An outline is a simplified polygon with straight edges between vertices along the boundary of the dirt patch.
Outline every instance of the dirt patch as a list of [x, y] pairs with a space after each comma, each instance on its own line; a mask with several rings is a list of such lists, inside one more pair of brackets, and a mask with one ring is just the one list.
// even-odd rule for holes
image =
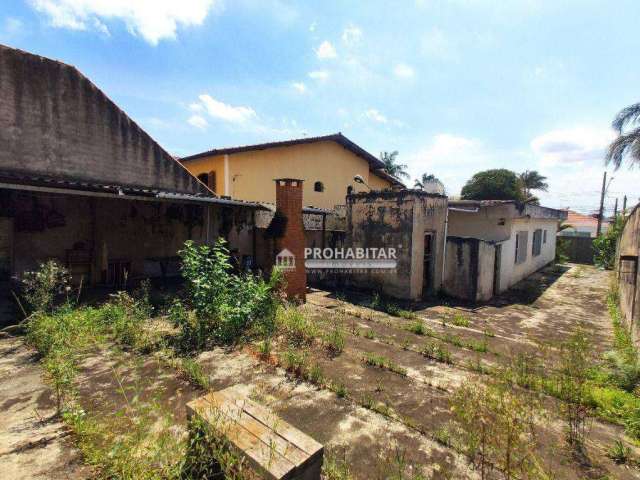
[[32, 350], [26, 347], [21, 338], [2, 338], [0, 342], [0, 418], [0, 469], [3, 478], [20, 479], [53, 478], [78, 479], [93, 478], [92, 470], [82, 464], [81, 454], [73, 447], [68, 430], [56, 415], [53, 393], [43, 381], [42, 371]]

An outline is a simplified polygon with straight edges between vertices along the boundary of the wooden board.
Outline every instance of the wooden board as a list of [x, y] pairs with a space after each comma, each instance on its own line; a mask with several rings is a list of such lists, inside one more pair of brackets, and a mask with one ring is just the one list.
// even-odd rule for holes
[[195, 414], [221, 431], [238, 453], [246, 459], [251, 467], [265, 478], [282, 480], [287, 479], [319, 479], [323, 454], [323, 446], [283, 420], [267, 408], [256, 403], [240, 394], [232, 387], [221, 391], [212, 392], [187, 404], [187, 413], [189, 417]]

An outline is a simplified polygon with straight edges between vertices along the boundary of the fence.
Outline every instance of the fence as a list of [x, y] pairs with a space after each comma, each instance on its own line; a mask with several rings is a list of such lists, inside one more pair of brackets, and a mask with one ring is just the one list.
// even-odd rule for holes
[[588, 237], [557, 236], [557, 249], [559, 253], [568, 256], [568, 262], [584, 264], [593, 264], [594, 262], [593, 238]]

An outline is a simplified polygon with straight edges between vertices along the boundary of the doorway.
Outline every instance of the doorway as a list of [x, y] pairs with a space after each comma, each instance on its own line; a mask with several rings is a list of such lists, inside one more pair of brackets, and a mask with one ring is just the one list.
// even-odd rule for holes
[[12, 247], [13, 225], [13, 219], [6, 217], [0, 217], [0, 281], [8, 281], [11, 275], [12, 267], [13, 248]]
[[434, 232], [426, 232], [424, 236], [423, 271], [423, 279], [422, 296], [425, 297], [433, 293], [432, 291], [433, 283], [433, 274], [434, 252]]
[[493, 274], [493, 296], [499, 295], [500, 291], [500, 279], [501, 267], [502, 245], [500, 244], [495, 245], [495, 254]]

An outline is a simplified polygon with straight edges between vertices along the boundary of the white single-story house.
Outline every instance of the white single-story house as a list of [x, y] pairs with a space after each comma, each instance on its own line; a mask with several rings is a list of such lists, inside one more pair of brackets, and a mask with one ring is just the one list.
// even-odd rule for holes
[[566, 211], [512, 201], [489, 200], [485, 201], [460, 200], [449, 202], [444, 290], [451, 296], [474, 301], [485, 301], [509, 288], [519, 281], [548, 264], [554, 261], [556, 249], [556, 235], [559, 225], [567, 216]]

